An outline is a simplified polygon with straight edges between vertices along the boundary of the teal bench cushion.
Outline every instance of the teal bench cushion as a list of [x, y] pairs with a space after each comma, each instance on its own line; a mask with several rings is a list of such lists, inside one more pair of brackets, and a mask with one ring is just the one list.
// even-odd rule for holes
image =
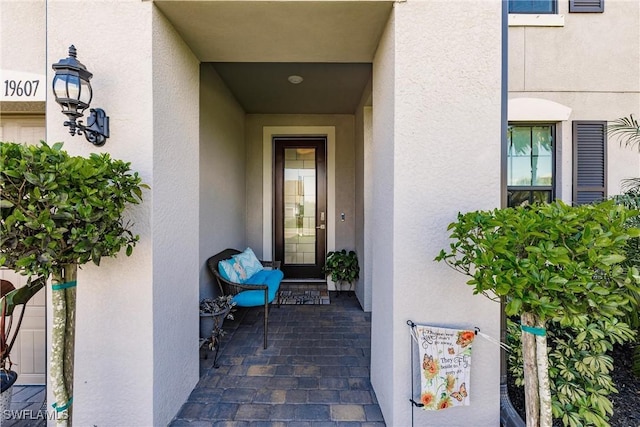
[[[268, 302], [271, 303], [275, 298], [279, 289], [280, 283], [283, 278], [283, 272], [280, 270], [267, 270], [265, 269], [258, 272], [245, 281], [245, 285], [261, 285], [263, 284], [268, 286]], [[240, 307], [251, 307], [265, 305], [263, 290], [246, 290], [239, 293], [233, 297], [233, 301]]]

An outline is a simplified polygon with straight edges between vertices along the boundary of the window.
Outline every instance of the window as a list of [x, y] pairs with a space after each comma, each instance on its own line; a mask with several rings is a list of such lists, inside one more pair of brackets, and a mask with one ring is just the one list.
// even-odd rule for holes
[[509, 0], [509, 13], [516, 14], [557, 14], [557, 0]]
[[543, 202], [552, 202], [554, 195], [554, 153], [555, 126], [551, 124], [510, 124], [508, 128], [507, 177], [508, 207]]

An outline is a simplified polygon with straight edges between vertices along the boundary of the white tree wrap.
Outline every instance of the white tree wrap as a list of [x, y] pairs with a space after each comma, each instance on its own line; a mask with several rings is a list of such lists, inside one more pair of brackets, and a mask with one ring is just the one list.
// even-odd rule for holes
[[71, 425], [73, 390], [73, 365], [75, 337], [75, 312], [77, 265], [73, 264], [64, 266], [60, 271], [53, 274], [52, 289], [53, 319], [50, 368], [50, 377], [55, 401], [53, 406], [56, 411], [56, 424], [60, 427]]

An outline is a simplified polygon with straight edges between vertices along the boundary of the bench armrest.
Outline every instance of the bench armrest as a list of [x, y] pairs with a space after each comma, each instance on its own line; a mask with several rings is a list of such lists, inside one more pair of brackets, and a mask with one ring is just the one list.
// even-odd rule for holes
[[216, 278], [222, 288], [225, 295], [236, 295], [241, 292], [245, 290], [264, 290], [268, 289], [268, 285], [254, 284], [242, 284], [229, 281], [225, 279], [220, 275], [216, 273]]
[[264, 268], [265, 267], [271, 267], [272, 269], [279, 270], [280, 268], [281, 262], [279, 261], [268, 261], [260, 260], [260, 261]]

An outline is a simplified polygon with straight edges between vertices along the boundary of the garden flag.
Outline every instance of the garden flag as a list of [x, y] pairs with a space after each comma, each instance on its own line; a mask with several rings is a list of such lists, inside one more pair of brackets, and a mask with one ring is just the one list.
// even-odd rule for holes
[[476, 335], [474, 331], [443, 328], [420, 325], [416, 325], [412, 330], [413, 338], [417, 341], [419, 349], [419, 368], [421, 380], [421, 402], [424, 410], [440, 410], [460, 406], [468, 406], [470, 402], [470, 373], [472, 344]]

